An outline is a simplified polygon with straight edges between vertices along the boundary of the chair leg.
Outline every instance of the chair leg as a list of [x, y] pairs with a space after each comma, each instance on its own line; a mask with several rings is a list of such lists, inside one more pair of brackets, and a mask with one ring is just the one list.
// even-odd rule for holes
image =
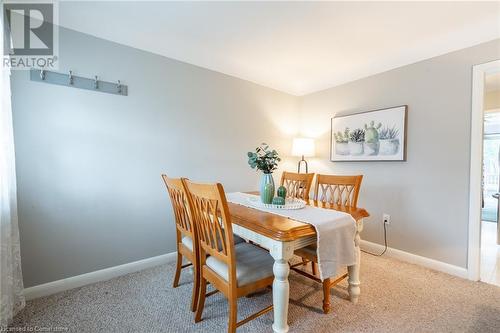
[[199, 289], [198, 303], [196, 311], [195, 320], [196, 323], [200, 321], [201, 321], [206, 296], [207, 282], [206, 280], [202, 275], [201, 278]]
[[329, 277], [322, 282], [323, 286], [323, 295], [324, 293], [323, 300], [323, 312], [326, 314], [330, 312], [330, 294], [331, 282]]
[[182, 267], [182, 256], [178, 251], [177, 255], [177, 259], [176, 270], [173, 283], [173, 288], [179, 287], [178, 286], [179, 280]]
[[200, 284], [200, 274], [199, 269], [197, 269], [196, 265], [193, 264], [194, 282], [192, 294], [191, 312], [195, 312], [196, 311], [198, 303]]
[[237, 322], [237, 298], [235, 297], [230, 297], [229, 300], [229, 308], [228, 329], [228, 333], [234, 333], [236, 332]]
[[306, 266], [308, 262], [308, 260], [304, 258], [302, 258], [302, 262], [303, 266]]
[[317, 264], [313, 261], [311, 261], [312, 265], [312, 273], [315, 277], [316, 276], [318, 275]]

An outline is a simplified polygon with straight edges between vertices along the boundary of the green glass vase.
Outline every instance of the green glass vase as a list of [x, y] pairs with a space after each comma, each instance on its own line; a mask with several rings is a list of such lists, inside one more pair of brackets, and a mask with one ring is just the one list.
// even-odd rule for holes
[[275, 190], [275, 186], [272, 174], [268, 174], [264, 173], [261, 178], [260, 187], [260, 193], [261, 201], [266, 204], [271, 204], [273, 199]]

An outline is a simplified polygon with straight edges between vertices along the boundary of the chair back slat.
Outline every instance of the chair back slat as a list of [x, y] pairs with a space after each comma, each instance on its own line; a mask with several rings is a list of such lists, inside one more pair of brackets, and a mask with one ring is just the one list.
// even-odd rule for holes
[[182, 234], [187, 236], [193, 238], [193, 227], [188, 207], [188, 198], [181, 178], [171, 178], [165, 175], [162, 175], [163, 180], [167, 188], [172, 205], [175, 219], [176, 227], [178, 231]]
[[227, 203], [223, 188], [221, 184], [199, 184], [188, 181], [184, 181], [188, 190], [188, 199], [191, 206], [194, 224], [198, 231], [198, 236], [200, 248], [204, 253], [200, 256], [202, 261], [207, 254], [215, 257], [224, 262], [229, 266], [234, 262], [234, 242], [230, 217]]
[[287, 192], [287, 197], [296, 198], [305, 200], [309, 200], [309, 194], [312, 183], [314, 177], [314, 173], [307, 173], [307, 174], [287, 172], [285, 171], [282, 175], [280, 184], [286, 188]]
[[357, 202], [360, 188], [363, 176], [362, 175], [350, 176], [326, 175], [318, 174], [316, 180], [315, 199], [322, 202], [336, 205], [347, 206], [357, 208]]

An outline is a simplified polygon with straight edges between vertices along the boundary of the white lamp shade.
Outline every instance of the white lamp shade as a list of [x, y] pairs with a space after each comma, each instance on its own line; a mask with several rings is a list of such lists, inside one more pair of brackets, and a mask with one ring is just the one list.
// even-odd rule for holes
[[292, 150], [292, 156], [298, 156], [311, 157], [315, 155], [315, 147], [314, 140], [311, 138], [295, 138], [293, 139]]

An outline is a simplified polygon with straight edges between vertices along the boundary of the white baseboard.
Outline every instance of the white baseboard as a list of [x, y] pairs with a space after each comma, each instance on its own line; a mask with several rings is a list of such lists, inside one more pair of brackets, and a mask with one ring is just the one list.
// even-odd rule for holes
[[[468, 277], [468, 270], [465, 268], [453, 265], [432, 259], [425, 257], [420, 256], [406, 252], [396, 249], [388, 247], [388, 248], [385, 254], [389, 257], [398, 259], [410, 263], [419, 265], [442, 272], [459, 277], [467, 279]], [[382, 245], [363, 240], [361, 240], [361, 248], [367, 251], [376, 253], [380, 253], [384, 250], [384, 246]]]
[[[137, 261], [96, 271], [39, 285], [23, 289], [26, 300], [29, 300], [50, 295], [94, 283], [107, 280], [124, 275], [167, 263], [175, 261], [176, 257], [176, 252], [172, 252], [166, 254]], [[468, 278], [468, 272], [466, 268], [453, 265], [388, 247], [386, 255], [390, 257], [429, 268], [462, 278]], [[384, 246], [361, 239], [361, 248], [368, 251], [378, 253], [383, 252]]]
[[176, 260], [176, 252], [173, 252], [153, 257], [129, 263], [103, 269], [47, 283], [23, 289], [26, 300], [29, 300], [45, 296], [80, 287], [86, 285], [107, 280], [124, 275], [167, 263], [172, 262]]

